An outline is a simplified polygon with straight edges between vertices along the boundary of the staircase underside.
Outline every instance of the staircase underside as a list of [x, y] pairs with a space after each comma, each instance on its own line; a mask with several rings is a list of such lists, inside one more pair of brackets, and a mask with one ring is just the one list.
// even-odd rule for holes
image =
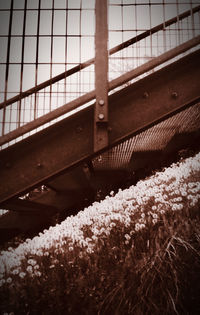
[[[135, 176], [135, 181], [143, 169], [154, 168], [171, 159], [171, 156], [182, 150], [190, 148], [195, 150], [200, 142], [200, 108], [198, 103], [200, 98], [200, 52], [199, 50], [155, 72], [119, 91], [109, 95], [109, 146], [100, 152], [93, 153], [93, 128], [94, 106], [89, 107], [23, 140], [0, 152], [0, 168], [1, 176], [0, 189], [1, 193], [0, 200], [0, 208], [13, 210], [0, 218], [0, 228], [2, 236], [7, 230], [26, 230], [43, 223], [55, 213], [65, 210], [77, 209], [88, 204], [95, 199], [100, 191], [108, 192], [130, 178]], [[45, 190], [40, 190], [41, 185], [45, 185]], [[21, 197], [28, 193], [28, 198]]]

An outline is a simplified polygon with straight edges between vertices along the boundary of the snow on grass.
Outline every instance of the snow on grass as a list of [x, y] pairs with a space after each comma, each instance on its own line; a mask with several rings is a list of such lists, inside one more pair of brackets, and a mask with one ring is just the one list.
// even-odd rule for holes
[[7, 213], [9, 211], [7, 210], [0, 209], [0, 216], [1, 216]]
[[125, 231], [124, 238], [125, 244], [128, 244], [135, 233], [146, 228], [151, 225], [155, 225], [165, 213], [181, 211], [185, 207], [192, 208], [197, 204], [200, 198], [200, 153], [193, 157], [189, 158], [157, 173], [146, 180], [140, 181], [136, 185], [124, 190], [119, 190], [116, 195], [112, 192], [102, 202], [94, 202], [92, 205], [80, 212], [75, 216], [70, 216], [60, 224], [50, 228], [32, 239], [28, 239], [22, 244], [15, 249], [11, 248], [0, 253], [0, 287], [6, 282], [12, 282], [12, 276], [18, 276], [23, 278], [28, 274], [32, 276], [40, 277], [42, 273], [39, 265], [40, 257], [47, 257], [52, 255], [52, 253], [65, 255], [66, 251], [73, 252], [78, 248], [78, 252], [81, 257], [94, 253], [98, 245], [99, 240], [106, 237], [108, 238], [111, 233], [119, 227]]

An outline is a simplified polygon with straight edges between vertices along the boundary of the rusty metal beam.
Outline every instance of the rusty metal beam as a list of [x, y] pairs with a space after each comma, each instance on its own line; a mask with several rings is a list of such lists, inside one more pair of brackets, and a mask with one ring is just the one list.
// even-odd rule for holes
[[5, 203], [2, 203], [2, 208], [6, 210], [9, 210], [21, 212], [43, 212], [51, 214], [56, 212], [59, 210], [54, 206], [46, 205], [41, 203], [29, 200], [23, 199], [14, 198], [12, 199], [11, 199]]
[[[95, 97], [95, 90], [90, 92], [48, 113], [39, 118], [32, 121], [0, 138], [0, 146], [19, 137], [43, 125], [44, 124], [49, 122], [56, 118], [69, 112], [94, 99]], [[138, 76], [143, 74], [147, 71], [149, 71], [154, 68], [174, 57], [178, 55], [199, 44], [200, 44], [200, 36], [196, 36], [196, 37], [174, 48], [144, 64], [109, 82], [108, 89], [109, 91]]]
[[88, 168], [87, 165], [81, 165], [67, 172], [67, 173], [57, 177], [53, 181], [49, 181], [45, 183], [46, 186], [51, 188], [52, 190], [56, 191], [61, 194], [62, 193], [65, 195], [69, 194], [70, 191], [75, 193], [78, 192], [92, 189], [91, 185], [90, 184], [90, 173]]
[[[19, 195], [35, 186], [53, 178], [71, 167], [88, 160], [94, 157], [93, 146], [93, 125], [94, 107], [92, 106], [81, 111], [14, 145], [0, 152], [0, 171], [1, 175], [0, 190], [1, 191], [0, 202], [5, 201], [10, 198]], [[109, 96], [109, 115], [110, 147], [138, 133], [184, 109], [196, 103], [200, 100], [200, 90], [199, 86], [200, 78], [200, 50], [193, 53], [117, 92]]]
[[96, 0], [95, 12], [96, 14], [96, 21], [95, 44], [95, 82], [96, 100], [94, 112], [94, 152], [98, 151], [108, 145], [108, 127], [107, 129], [108, 121], [108, 52], [107, 48], [108, 36], [107, 13], [107, 7], [108, 5], [107, 0]]

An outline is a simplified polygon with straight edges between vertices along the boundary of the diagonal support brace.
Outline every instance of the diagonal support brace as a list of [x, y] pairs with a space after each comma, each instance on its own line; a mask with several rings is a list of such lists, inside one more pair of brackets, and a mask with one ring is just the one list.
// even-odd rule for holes
[[108, 50], [107, 46], [108, 38], [107, 9], [108, 5], [106, 0], [96, 0], [96, 22], [95, 45], [95, 81], [96, 97], [96, 101], [94, 113], [94, 152], [102, 149], [108, 145]]

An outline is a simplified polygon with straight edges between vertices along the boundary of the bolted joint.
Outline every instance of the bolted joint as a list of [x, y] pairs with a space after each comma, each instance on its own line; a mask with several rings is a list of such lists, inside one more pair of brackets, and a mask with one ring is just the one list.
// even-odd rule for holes
[[78, 126], [76, 129], [76, 130], [77, 133], [81, 133], [83, 131], [83, 127], [82, 126]]
[[103, 106], [105, 103], [103, 99], [100, 99], [98, 103], [99, 103], [99, 105]]
[[105, 116], [103, 115], [105, 114], [100, 113], [98, 116], [99, 121], [100, 120], [103, 120]]
[[147, 99], [149, 96], [148, 92], [144, 92], [143, 94], [143, 98]]
[[43, 167], [43, 163], [42, 165], [39, 161], [39, 164], [38, 162], [36, 167], [39, 169]]
[[176, 92], [172, 92], [171, 96], [172, 96], [173, 99], [177, 99], [178, 97], [178, 93]]

